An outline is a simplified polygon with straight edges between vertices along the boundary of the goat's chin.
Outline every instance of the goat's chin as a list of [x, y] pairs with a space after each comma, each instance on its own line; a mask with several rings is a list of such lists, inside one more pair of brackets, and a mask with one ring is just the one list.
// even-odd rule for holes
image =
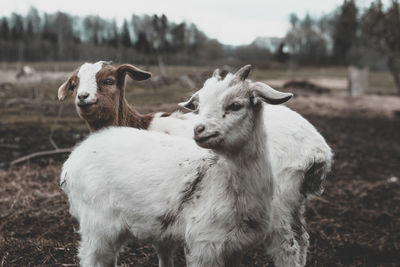
[[221, 136], [216, 136], [214, 137], [213, 137], [205, 139], [195, 139], [197, 145], [203, 148], [211, 149], [215, 149], [220, 148], [222, 143], [223, 143], [223, 140]]
[[97, 113], [98, 111], [97, 107], [96, 109], [96, 104], [86, 106], [78, 107], [77, 108], [78, 113], [82, 118], [87, 119], [91, 117]]

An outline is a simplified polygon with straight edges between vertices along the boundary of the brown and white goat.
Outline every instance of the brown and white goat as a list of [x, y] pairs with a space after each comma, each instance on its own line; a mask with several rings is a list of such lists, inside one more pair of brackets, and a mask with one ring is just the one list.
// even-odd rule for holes
[[147, 80], [151, 77], [151, 73], [142, 70], [132, 65], [126, 64], [116, 67], [105, 61], [100, 61], [93, 64], [85, 63], [70, 76], [67, 81], [60, 86], [58, 90], [58, 100], [63, 101], [71, 90], [77, 111], [80, 117], [85, 120], [91, 132], [109, 126], [130, 126], [135, 128], [146, 129], [148, 128], [153, 116], [149, 114], [147, 115], [142, 115], [129, 105], [125, 98], [125, 81], [126, 75], [137, 81]]

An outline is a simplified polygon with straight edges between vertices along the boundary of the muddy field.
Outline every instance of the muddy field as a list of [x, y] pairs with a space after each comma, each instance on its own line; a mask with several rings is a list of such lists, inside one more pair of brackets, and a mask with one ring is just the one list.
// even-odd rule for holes
[[[324, 136], [335, 152], [335, 162], [322, 197], [315, 199], [310, 203], [307, 214], [308, 228], [311, 237], [308, 261], [308, 266], [400, 266], [400, 103], [398, 97], [372, 96], [350, 99], [343, 93], [316, 94], [309, 92], [294, 99], [289, 105], [309, 119]], [[66, 155], [36, 158], [10, 168], [10, 162], [29, 153], [54, 149], [50, 139], [60, 148], [70, 147], [84, 138], [88, 133], [84, 124], [78, 119], [70, 101], [63, 105], [63, 110], [55, 99], [54, 91], [60, 81], [56, 80], [37, 90], [26, 84], [13, 85], [13, 91], [1, 88], [0, 117], [0, 266], [77, 266], [77, 248], [79, 239], [77, 222], [69, 215], [66, 199], [59, 187], [58, 182], [61, 165]], [[160, 89], [150, 84], [131, 84], [128, 93], [129, 101], [137, 106], [143, 112], [162, 110], [170, 111], [176, 107], [173, 103], [180, 101], [182, 92], [189, 93], [184, 87], [184, 79], [177, 78]], [[157, 266], [157, 259], [153, 249], [146, 244], [133, 243], [128, 245], [118, 261], [120, 266]], [[260, 247], [248, 252], [245, 257], [242, 266], [273, 266]], [[202, 79], [194, 77], [196, 70], [190, 70], [187, 75], [198, 87]], [[179, 251], [176, 256], [177, 266], [184, 266], [183, 252]]]

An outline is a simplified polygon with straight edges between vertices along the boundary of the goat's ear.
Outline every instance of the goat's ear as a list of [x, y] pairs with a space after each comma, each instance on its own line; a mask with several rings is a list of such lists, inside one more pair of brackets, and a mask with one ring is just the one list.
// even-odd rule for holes
[[220, 80], [222, 79], [221, 72], [219, 68], [215, 69], [212, 75], [212, 77], [217, 78], [215, 79]]
[[193, 112], [198, 110], [199, 101], [199, 97], [197, 93], [193, 95], [188, 101], [179, 103], [178, 105], [183, 108]]
[[68, 90], [69, 79], [61, 85], [58, 89], [58, 99], [59, 101], [63, 101], [67, 96]]
[[73, 79], [77, 73], [77, 71], [75, 71], [67, 80], [67, 81], [62, 84], [58, 89], [58, 99], [59, 101], [63, 101], [68, 95], [68, 91], [74, 91], [77, 85], [73, 80]]
[[269, 86], [265, 84], [260, 82], [256, 82], [250, 86], [251, 94], [251, 100], [253, 105], [258, 105], [263, 101], [270, 104], [276, 105], [281, 104], [286, 102], [293, 97], [293, 93], [287, 93], [278, 91]]
[[78, 85], [79, 81], [76, 77], [77, 74], [79, 69], [78, 69], [70, 75], [68, 79], [58, 88], [58, 99], [59, 101], [63, 101], [68, 95], [69, 90], [70, 91], [73, 92]]
[[128, 64], [123, 64], [117, 68], [118, 81], [119, 85], [123, 85], [125, 81], [125, 77], [127, 73], [133, 80], [140, 81], [146, 80], [150, 78], [152, 74], [149, 72], [140, 69], [132, 65]]

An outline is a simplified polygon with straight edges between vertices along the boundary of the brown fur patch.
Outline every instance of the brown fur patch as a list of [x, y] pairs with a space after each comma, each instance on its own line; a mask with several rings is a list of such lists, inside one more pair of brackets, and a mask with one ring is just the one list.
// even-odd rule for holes
[[123, 107], [123, 110], [120, 111], [120, 118], [119, 125], [126, 126], [128, 126], [140, 129], [148, 129], [153, 118], [154, 117], [152, 113], [143, 115], [138, 112], [123, 99], [124, 104], [120, 104], [120, 107]]
[[173, 113], [168, 112], [164, 112], [163, 115], [162, 113], [160, 117], [168, 117]]

